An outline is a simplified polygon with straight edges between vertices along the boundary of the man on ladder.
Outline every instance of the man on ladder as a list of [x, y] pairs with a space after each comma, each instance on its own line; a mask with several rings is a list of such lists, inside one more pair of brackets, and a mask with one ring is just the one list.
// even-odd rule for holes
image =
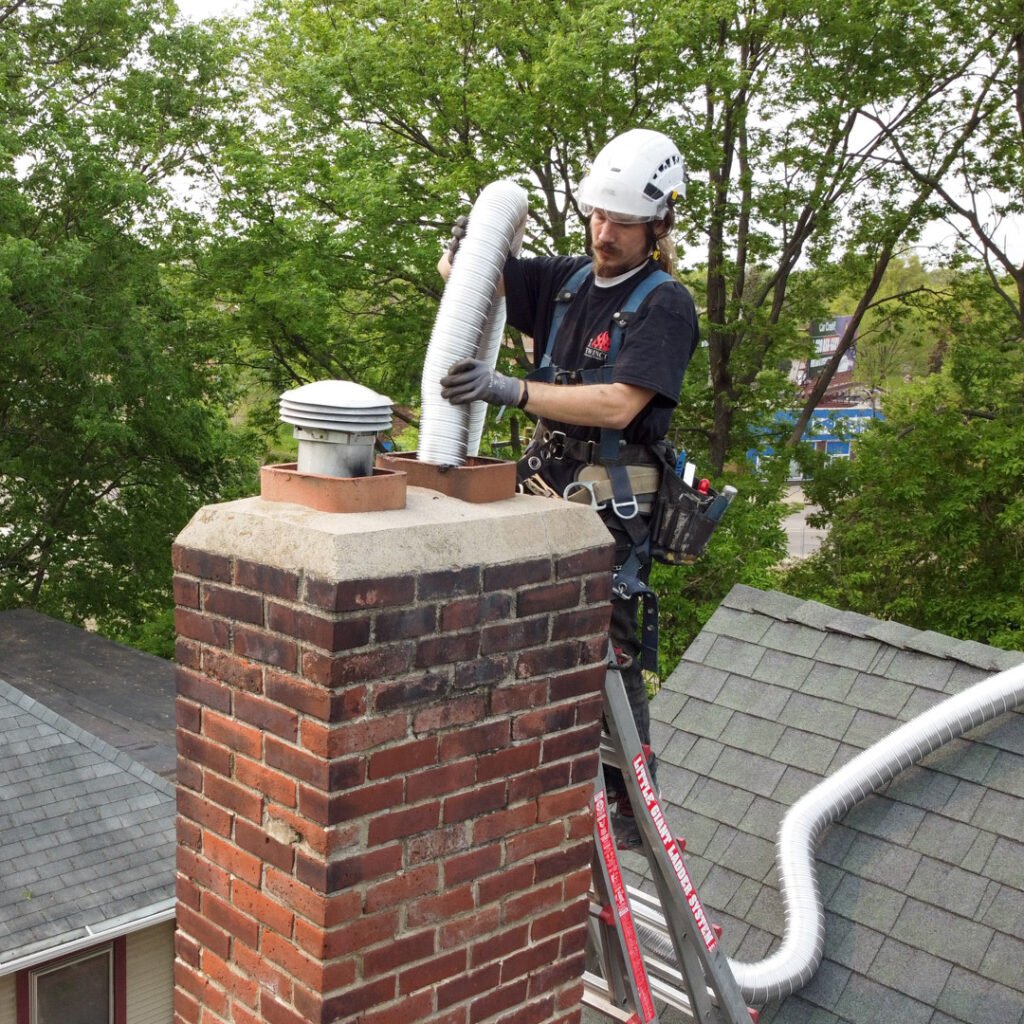
[[[696, 310], [689, 292], [671, 276], [674, 206], [684, 190], [685, 168], [676, 144], [659, 132], [637, 128], [613, 139], [600, 151], [575, 200], [587, 224], [591, 257], [509, 258], [501, 275], [508, 324], [547, 344], [535, 350], [536, 369], [525, 380], [502, 375], [477, 359], [455, 363], [442, 381], [442, 396], [457, 404], [477, 400], [526, 410], [538, 418], [536, 430], [518, 469], [522, 490], [589, 502], [598, 508], [616, 543], [616, 567], [610, 636], [640, 741], [650, 744], [648, 699], [642, 669], [656, 669], [657, 643], [654, 597], [647, 585], [650, 562], [648, 531], [651, 506], [665, 461], [664, 442], [688, 364], [699, 338]], [[618, 768], [606, 772], [615, 831], [621, 846], [640, 846], [632, 804]], [[463, 232], [458, 225], [438, 269], [446, 278]], [[637, 613], [642, 606], [644, 622], [638, 628]]]

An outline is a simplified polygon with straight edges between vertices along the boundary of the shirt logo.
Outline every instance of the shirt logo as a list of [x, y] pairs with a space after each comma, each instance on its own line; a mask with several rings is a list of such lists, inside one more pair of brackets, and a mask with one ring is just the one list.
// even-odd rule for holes
[[585, 357], [602, 360], [606, 360], [611, 346], [611, 339], [608, 331], [604, 331], [589, 341], [586, 347], [585, 353]]

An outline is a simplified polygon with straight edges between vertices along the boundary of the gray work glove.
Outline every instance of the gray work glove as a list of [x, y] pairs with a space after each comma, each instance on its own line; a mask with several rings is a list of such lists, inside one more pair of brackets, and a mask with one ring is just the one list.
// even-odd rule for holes
[[451, 238], [447, 246], [447, 252], [449, 265], [453, 265], [457, 251], [463, 238], [465, 237], [468, 223], [468, 216], [461, 216], [456, 219], [451, 231]]
[[519, 401], [521, 385], [519, 379], [499, 373], [480, 360], [468, 358], [456, 362], [450, 367], [446, 376], [441, 379], [441, 396], [454, 404], [466, 404], [476, 400], [481, 400], [493, 405], [516, 407]]

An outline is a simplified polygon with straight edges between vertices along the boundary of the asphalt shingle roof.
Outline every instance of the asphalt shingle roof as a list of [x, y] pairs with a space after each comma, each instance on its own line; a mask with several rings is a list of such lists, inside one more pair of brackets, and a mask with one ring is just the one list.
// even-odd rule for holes
[[83, 937], [106, 922], [153, 906], [174, 896], [174, 787], [126, 753], [119, 751], [0, 679], [0, 969], [18, 958]]
[[[686, 862], [704, 903], [725, 929], [723, 941], [731, 958], [758, 961], [778, 945], [783, 921], [773, 849], [779, 825], [789, 807], [823, 778], [908, 720], [981, 679], [1024, 661], [1024, 656], [746, 587], [730, 592], [652, 703], [653, 741], [668, 818], [687, 842]], [[762, 1008], [761, 1024], [1024, 1024], [1024, 716], [1017, 709], [947, 744], [870, 796], [827, 830], [818, 846], [817, 864], [827, 923], [824, 961], [814, 978], [798, 993]], [[635, 883], [644, 873], [644, 861], [625, 855]]]

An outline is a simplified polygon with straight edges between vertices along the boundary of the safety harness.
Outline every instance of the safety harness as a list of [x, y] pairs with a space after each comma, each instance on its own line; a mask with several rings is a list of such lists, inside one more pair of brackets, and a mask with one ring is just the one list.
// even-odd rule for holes
[[[629, 557], [615, 571], [612, 584], [613, 596], [621, 600], [639, 597], [642, 607], [640, 664], [643, 669], [656, 670], [658, 642], [657, 596], [641, 579], [642, 569], [650, 563], [650, 538], [647, 525], [639, 516], [640, 506], [629, 479], [628, 466], [662, 464], [647, 445], [626, 444], [619, 429], [601, 428], [598, 442], [570, 438], [563, 431], [545, 431], [538, 448], [523, 459], [520, 465], [520, 477], [527, 477], [541, 468], [544, 460], [569, 458], [587, 465], [599, 464], [607, 470], [612, 488], [611, 510], [631, 542]], [[608, 355], [603, 366], [590, 369], [567, 371], [552, 365], [552, 352], [566, 312], [591, 270], [591, 263], [581, 265], [567, 280], [555, 297], [555, 307], [544, 354], [538, 368], [527, 376], [527, 380], [557, 384], [610, 383], [613, 378], [614, 362], [622, 346], [625, 331], [639, 307], [656, 288], [672, 280], [669, 274], [659, 269], [640, 280], [620, 310], [613, 314]]]

